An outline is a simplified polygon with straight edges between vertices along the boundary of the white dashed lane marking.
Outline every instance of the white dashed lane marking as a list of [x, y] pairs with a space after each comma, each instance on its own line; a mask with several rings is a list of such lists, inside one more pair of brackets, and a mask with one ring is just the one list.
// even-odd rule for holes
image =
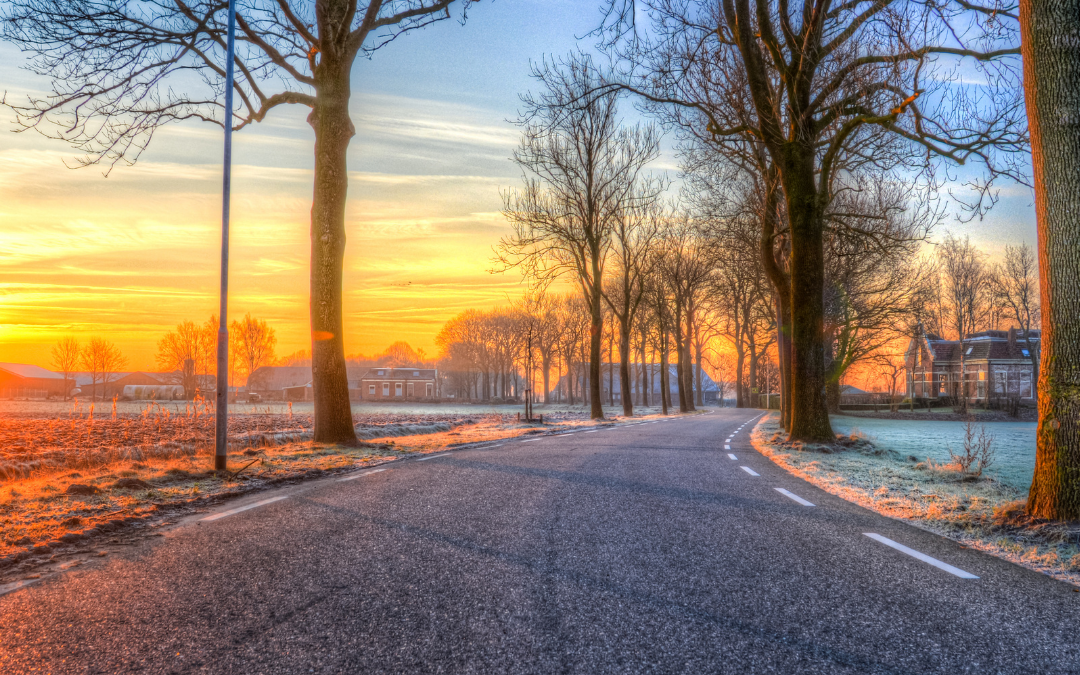
[[979, 577], [955, 567], [875, 533], [862, 533], [866, 536], [872, 539], [949, 573], [964, 579], [978, 579]]
[[725, 444], [724, 447], [725, 450], [730, 450], [731, 448], [731, 446], [727, 444]]
[[385, 471], [385, 469], [377, 469], [349, 476], [339, 479], [339, 482], [351, 481], [356, 479], [380, 472]]
[[436, 454], [421, 458], [416, 461], [425, 461], [436, 458], [443, 457], [450, 455], [452, 453], [439, 453], [441, 454]]
[[753, 470], [746, 466], [741, 466], [740, 468], [750, 475], [753, 476], [758, 476], [760, 475]]
[[525, 439], [520, 442], [533, 442], [538, 441], [543, 439], [538, 438], [534, 438], [532, 439]]
[[783, 488], [773, 488], [778, 492], [792, 500], [804, 506], [812, 507], [816, 505], [798, 496]]
[[733, 460], [737, 460], [737, 458], [734, 454], [728, 453], [728, 455], [729, 459]]
[[263, 500], [258, 502], [219, 513], [200, 519], [203, 522], [213, 521], [248, 510], [282, 500], [287, 499], [289, 495], [285, 495]]

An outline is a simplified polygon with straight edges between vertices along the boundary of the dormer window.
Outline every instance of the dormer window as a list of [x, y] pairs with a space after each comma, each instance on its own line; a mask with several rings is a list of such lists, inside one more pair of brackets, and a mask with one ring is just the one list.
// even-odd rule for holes
[[379, 370], [378, 373], [378, 375], [385, 375], [385, 371], [383, 370]]
[[1028, 349], [1021, 349], [1021, 351], [1024, 357], [1029, 358], [1030, 358], [1030, 353]]
[[420, 372], [418, 371], [413, 371], [413, 376], [419, 376], [420, 374]]

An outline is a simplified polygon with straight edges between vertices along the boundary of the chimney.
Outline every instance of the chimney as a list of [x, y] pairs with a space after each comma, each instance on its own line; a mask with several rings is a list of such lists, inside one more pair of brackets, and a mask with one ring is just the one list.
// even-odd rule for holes
[[1015, 352], [1017, 348], [1017, 327], [1011, 327], [1008, 332], [1008, 346], [1010, 354]]

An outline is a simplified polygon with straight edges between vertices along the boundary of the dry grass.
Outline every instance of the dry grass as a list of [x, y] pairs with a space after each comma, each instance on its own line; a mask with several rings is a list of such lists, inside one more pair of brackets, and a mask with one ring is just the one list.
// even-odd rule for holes
[[786, 443], [778, 423], [779, 416], [774, 413], [762, 419], [750, 436], [755, 448], [786, 470], [837, 496], [890, 517], [902, 520], [953, 539], [965, 545], [1014, 562], [1080, 586], [1080, 524], [1044, 521], [1027, 517], [1023, 511], [1025, 494], [991, 478], [975, 476], [958, 462], [939, 463], [878, 448], [857, 433], [839, 439], [836, 445], [820, 446]]

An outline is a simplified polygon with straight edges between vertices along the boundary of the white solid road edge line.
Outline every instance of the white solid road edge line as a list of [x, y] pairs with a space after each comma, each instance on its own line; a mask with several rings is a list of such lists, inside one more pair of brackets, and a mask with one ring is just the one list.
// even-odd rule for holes
[[286, 499], [290, 496], [284, 495], [265, 500], [212, 515], [201, 519], [201, 522], [213, 521], [251, 509]]
[[777, 491], [783, 495], [804, 506], [813, 507], [816, 505], [798, 496], [783, 488], [773, 488]]
[[943, 562], [875, 533], [862, 533], [866, 536], [872, 539], [947, 572], [961, 578], [968, 579], [978, 579], [979, 577]]
[[760, 475], [748, 467], [746, 466], [741, 466], [740, 468], [752, 476], [758, 476]]
[[339, 479], [339, 482], [349, 481], [373, 474], [381, 472], [387, 469], [375, 469], [372, 470], [349, 476]]
[[729, 459], [733, 460], [737, 460], [737, 458], [734, 454], [730, 453], [728, 453], [728, 455]]

